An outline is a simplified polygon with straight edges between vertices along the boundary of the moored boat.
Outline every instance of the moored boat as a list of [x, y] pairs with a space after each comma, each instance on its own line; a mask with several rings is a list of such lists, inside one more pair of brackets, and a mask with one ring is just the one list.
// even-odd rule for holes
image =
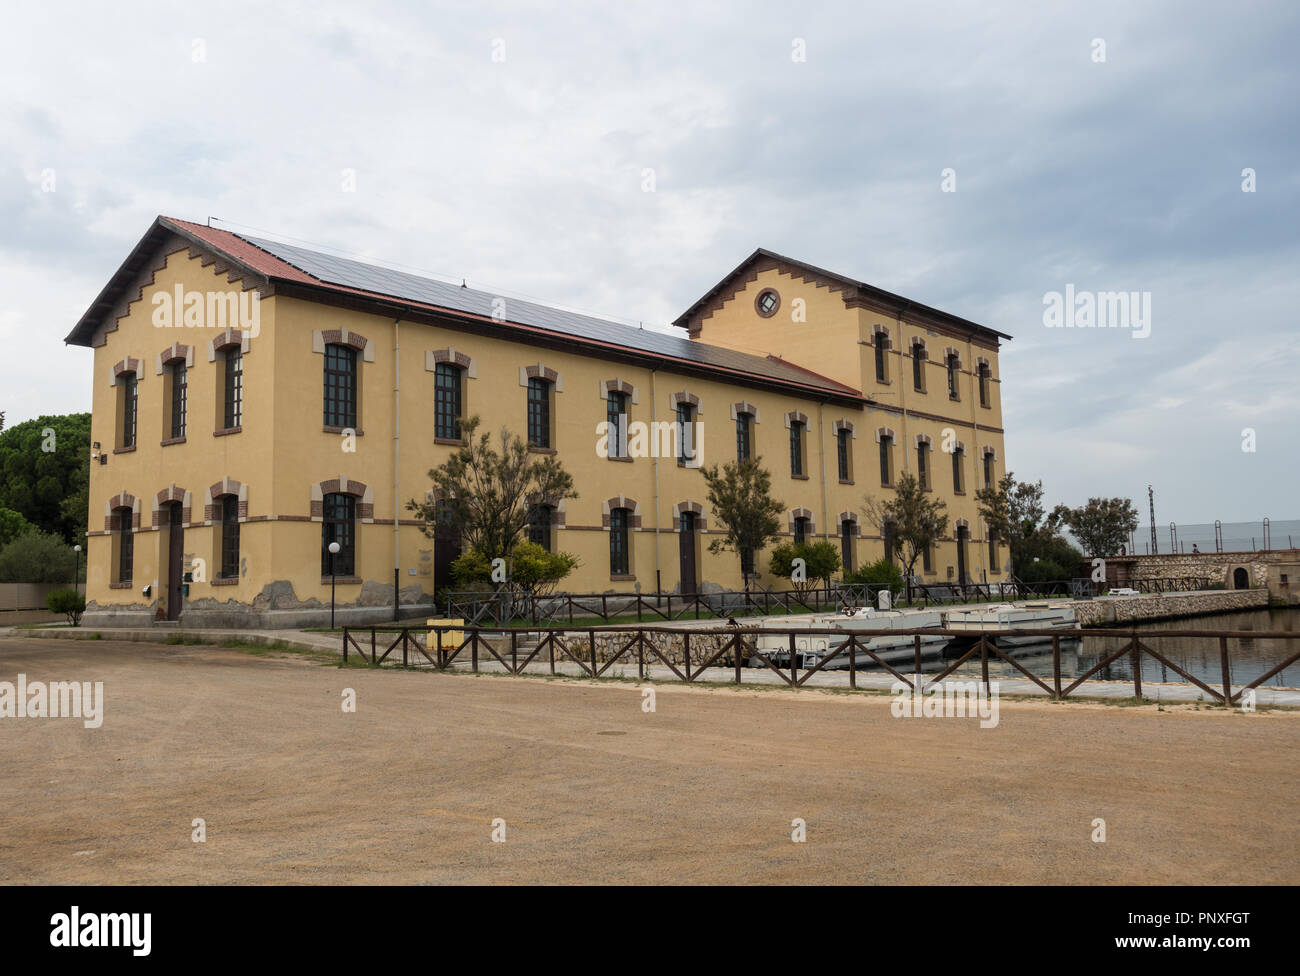
[[[795, 661], [802, 667], [813, 667], [846, 643], [850, 635], [855, 636], [859, 647], [866, 646], [881, 659], [889, 663], [912, 658], [915, 652], [916, 636], [895, 631], [943, 628], [943, 617], [939, 611], [927, 610], [878, 611], [871, 608], [863, 608], [836, 615], [820, 616], [779, 623], [781, 630], [831, 630], [838, 633], [794, 634]], [[757, 638], [757, 647], [774, 665], [789, 666], [790, 635], [783, 633], [762, 633]], [[944, 645], [950, 638], [940, 634], [921, 634], [921, 645], [934, 651], [930, 645]], [[850, 668], [849, 653], [841, 653], [825, 666], [827, 670]], [[853, 664], [858, 667], [874, 666], [877, 662], [863, 650], [856, 650]]]
[[[1079, 626], [1073, 607], [1068, 603], [1053, 603], [1029, 605], [1017, 605], [1008, 603], [979, 608], [969, 608], [946, 611], [944, 615], [944, 625], [947, 630], [979, 632], [997, 630], [1076, 630]], [[1050, 642], [1051, 635], [1003, 635], [994, 638], [999, 647], [1015, 647]], [[954, 638], [954, 644], [969, 643], [976, 638]]]

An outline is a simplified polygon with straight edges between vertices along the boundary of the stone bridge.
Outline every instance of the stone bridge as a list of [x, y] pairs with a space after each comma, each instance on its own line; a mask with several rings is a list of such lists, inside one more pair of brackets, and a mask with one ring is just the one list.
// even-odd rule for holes
[[1271, 601], [1300, 606], [1300, 549], [1247, 552], [1162, 554], [1108, 557], [1106, 563], [1108, 584], [1113, 587], [1129, 586], [1134, 580], [1180, 578], [1203, 578], [1225, 589], [1267, 589]]

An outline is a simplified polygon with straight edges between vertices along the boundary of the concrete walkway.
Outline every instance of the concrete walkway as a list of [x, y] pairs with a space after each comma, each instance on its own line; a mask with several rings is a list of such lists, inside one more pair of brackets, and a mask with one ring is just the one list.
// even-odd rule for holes
[[[1188, 702], [1215, 700], [1191, 683], [1160, 683], [1143, 680], [1143, 697], [1153, 701]], [[1072, 693], [1071, 697], [1126, 699], [1134, 697], [1132, 682], [1088, 680]], [[998, 687], [999, 694], [1051, 697], [1038, 685], [1024, 677], [1014, 678], [996, 677], [990, 674], [990, 682]], [[1256, 704], [1300, 707], [1300, 689], [1266, 687], [1256, 689]], [[845, 670], [818, 672], [807, 680], [805, 687], [849, 690], [849, 673]], [[857, 689], [889, 691], [897, 679], [887, 672], [858, 670], [856, 677]], [[742, 685], [780, 686], [785, 684], [781, 676], [766, 667], [742, 668]], [[734, 685], [734, 668], [707, 668], [694, 681]], [[601, 677], [637, 679], [636, 660], [614, 663]], [[648, 680], [679, 683], [679, 678], [664, 664], [646, 665]], [[481, 652], [479, 662], [480, 673], [506, 675], [509, 671], [488, 654]], [[587, 673], [573, 661], [556, 659], [556, 674], [580, 679]], [[527, 675], [550, 675], [549, 660], [532, 661], [523, 672]], [[470, 673], [471, 667], [466, 648], [448, 670], [453, 673]], [[944, 683], [979, 681], [979, 672], [951, 675]], [[420, 663], [420, 669], [434, 670], [428, 663]], [[1073, 681], [1063, 678], [1063, 689]]]
[[52, 626], [35, 628], [0, 627], [0, 638], [75, 639], [86, 640], [96, 633], [104, 640], [152, 643], [198, 643], [218, 645], [233, 641], [273, 648], [323, 652], [341, 654], [341, 636], [336, 634], [289, 630], [208, 629], [204, 628], [186, 629], [174, 627], [140, 628], [100, 628]]

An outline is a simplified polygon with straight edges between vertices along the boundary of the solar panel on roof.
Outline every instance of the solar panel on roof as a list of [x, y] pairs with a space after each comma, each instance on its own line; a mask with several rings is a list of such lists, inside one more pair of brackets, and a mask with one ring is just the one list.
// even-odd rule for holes
[[[823, 381], [784, 362], [698, 342], [682, 337], [643, 329], [518, 299], [507, 298], [507, 321], [570, 336], [609, 343], [657, 355], [744, 372], [763, 377], [844, 392], [840, 386]], [[486, 317], [493, 315], [493, 301], [503, 296], [415, 275], [265, 239], [244, 237], [249, 242], [324, 282]]]

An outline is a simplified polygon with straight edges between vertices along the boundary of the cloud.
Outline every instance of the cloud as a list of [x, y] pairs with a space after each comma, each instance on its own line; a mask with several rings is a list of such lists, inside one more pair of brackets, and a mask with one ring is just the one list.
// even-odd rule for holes
[[[673, 10], [647, 4], [417, 6], [235, 2], [211, 11], [144, 3], [128, 21], [103, 4], [29, 5], [10, 11], [0, 49], [0, 260], [6, 286], [0, 341], [23, 355], [0, 364], [0, 393], [12, 420], [89, 404], [89, 354], [60, 340], [158, 212], [244, 227], [661, 329], [758, 245], [789, 254], [1012, 333], [1000, 359], [1009, 466], [1071, 504], [1098, 493], [1140, 495], [1151, 480], [1177, 518], [1199, 522], [1293, 512], [1290, 487], [1300, 446], [1295, 391], [1300, 136], [1289, 105], [1300, 81], [1292, 49], [1300, 14], [1291, 4], [1244, 1], [1221, 10], [1100, 1], [1071, 11], [1047, 5], [907, 5], [871, 10], [848, 4], [725, 3]], [[1042, 296], [1070, 283], [1081, 289], [1150, 291], [1155, 315], [1150, 338], [1136, 341], [1122, 330], [1046, 330]], [[1240, 428], [1258, 427], [1260, 451], [1242, 455]], [[957, 171], [957, 193], [940, 192], [941, 169]], [[1244, 168], [1256, 171], [1257, 192], [1240, 192]], [[58, 192], [42, 192], [40, 175], [55, 170]], [[1106, 40], [1106, 62], [1091, 60], [1096, 37]], [[355, 175], [356, 193], [343, 192], [344, 170]], [[798, 39], [808, 60], [790, 58]]]

